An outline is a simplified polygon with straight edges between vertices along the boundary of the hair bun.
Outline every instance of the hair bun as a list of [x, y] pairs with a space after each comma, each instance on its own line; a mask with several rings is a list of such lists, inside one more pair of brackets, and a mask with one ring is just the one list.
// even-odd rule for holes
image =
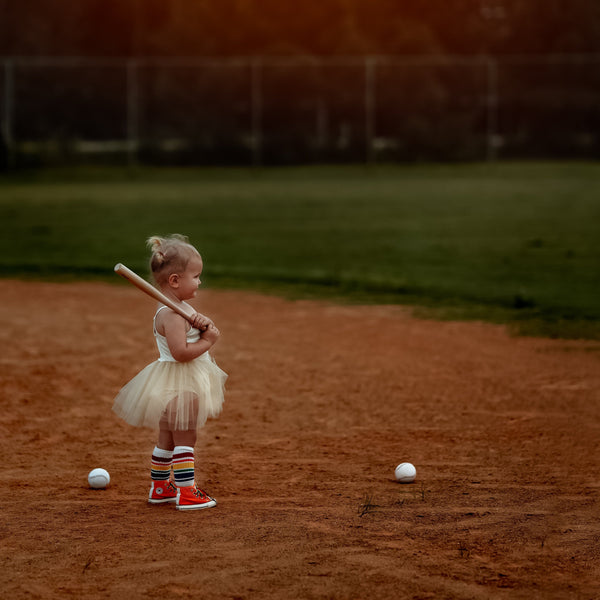
[[147, 240], [147, 244], [153, 254], [161, 253], [161, 249], [165, 240], [161, 237], [157, 236], [152, 236]]

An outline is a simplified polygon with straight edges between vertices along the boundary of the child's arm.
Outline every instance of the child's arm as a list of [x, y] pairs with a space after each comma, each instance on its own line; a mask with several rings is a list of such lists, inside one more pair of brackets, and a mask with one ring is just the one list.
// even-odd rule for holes
[[187, 323], [185, 319], [172, 311], [164, 311], [164, 315], [162, 321], [164, 328], [164, 332], [171, 354], [176, 361], [181, 362], [187, 362], [196, 358], [210, 349], [219, 338], [220, 334], [219, 330], [211, 322], [207, 326], [206, 330], [202, 331], [199, 342], [188, 343], [186, 338], [187, 328]]

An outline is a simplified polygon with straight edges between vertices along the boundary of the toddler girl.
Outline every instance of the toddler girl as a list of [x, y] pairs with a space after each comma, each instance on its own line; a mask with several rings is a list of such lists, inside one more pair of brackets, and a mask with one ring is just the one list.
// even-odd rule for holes
[[[154, 332], [160, 356], [158, 360], [147, 366], [122, 388], [115, 399], [113, 409], [117, 415], [131, 425], [158, 428], [158, 442], [152, 454], [149, 502], [155, 504], [175, 502], [178, 510], [202, 509], [216, 506], [216, 501], [195, 485], [194, 450], [197, 429], [203, 426], [208, 418], [217, 416], [222, 409], [224, 389], [227, 374], [217, 366], [208, 351], [219, 340], [220, 332], [209, 318], [196, 312], [185, 301], [195, 297], [204, 263], [200, 255], [184, 236], [174, 235], [167, 238], [152, 237], [147, 241], [152, 252], [150, 266], [156, 284], [164, 294], [185, 309], [193, 318], [192, 324], [166, 306], [160, 305], [154, 317]], [[174, 477], [171, 481], [171, 467]]]

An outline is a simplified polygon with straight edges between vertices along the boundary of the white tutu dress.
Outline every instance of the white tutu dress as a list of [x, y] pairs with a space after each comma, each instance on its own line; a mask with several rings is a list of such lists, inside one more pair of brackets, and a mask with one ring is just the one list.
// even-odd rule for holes
[[[178, 362], [171, 355], [166, 338], [157, 332], [155, 322], [159, 311], [168, 307], [160, 307], [154, 317], [154, 332], [160, 356], [158, 360], [148, 365], [123, 387], [116, 396], [112, 410], [130, 425], [156, 429], [163, 426], [171, 430], [190, 430], [202, 427], [208, 418], [216, 417], [221, 411], [224, 400], [224, 392], [227, 375], [207, 352], [188, 362]], [[200, 331], [191, 327], [187, 333], [187, 343], [194, 343], [200, 339]]]

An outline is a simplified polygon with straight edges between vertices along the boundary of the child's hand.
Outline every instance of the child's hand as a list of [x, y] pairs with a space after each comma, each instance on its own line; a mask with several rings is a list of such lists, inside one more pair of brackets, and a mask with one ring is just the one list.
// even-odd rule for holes
[[201, 334], [201, 338], [210, 342], [213, 344], [217, 342], [220, 336], [220, 332], [211, 322], [203, 333]]
[[199, 313], [195, 313], [193, 316], [192, 326], [202, 332], [206, 331], [210, 325], [214, 325], [211, 319]]

